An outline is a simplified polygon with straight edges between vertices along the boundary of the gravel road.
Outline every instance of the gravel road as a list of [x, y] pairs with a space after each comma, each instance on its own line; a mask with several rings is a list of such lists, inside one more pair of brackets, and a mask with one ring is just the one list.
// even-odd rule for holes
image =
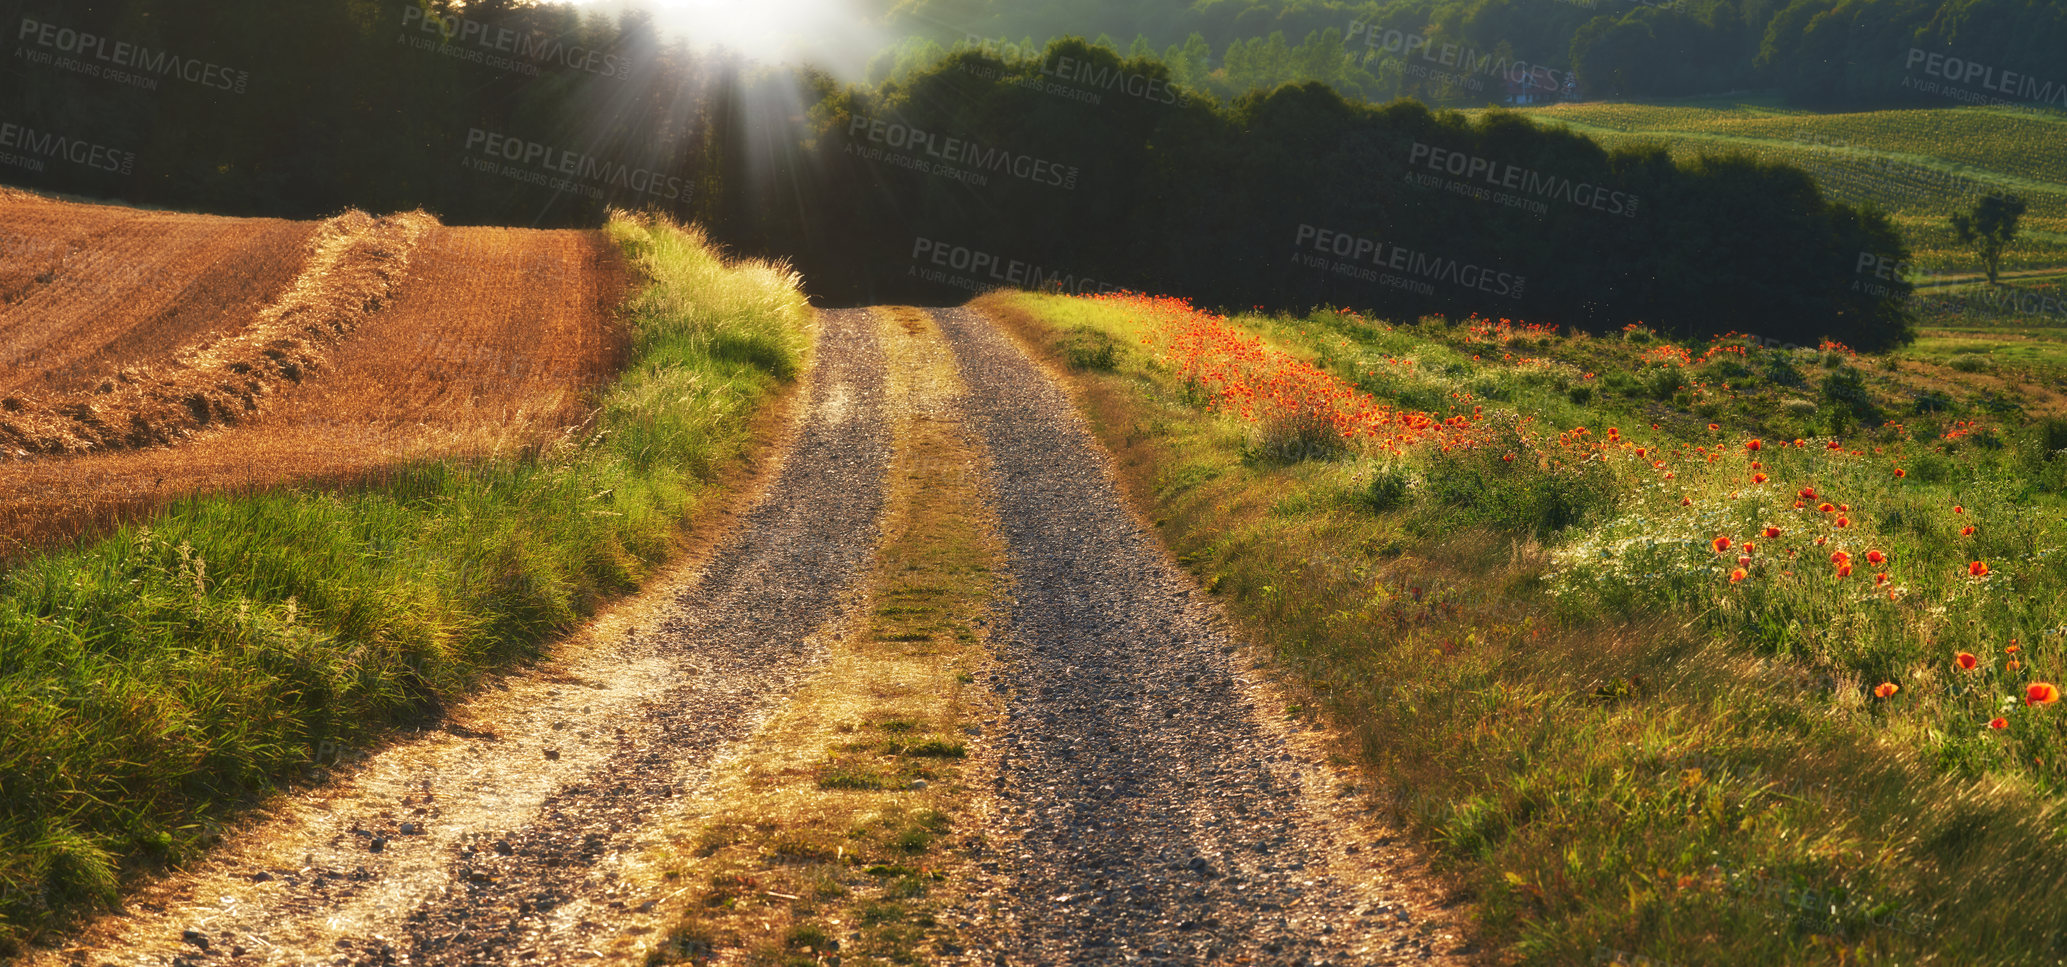
[[195, 870], [143, 891], [124, 914], [101, 919], [68, 944], [34, 959], [46, 964], [254, 965], [525, 964], [639, 962], [672, 922], [665, 883], [653, 867], [666, 817], [703, 785], [715, 756], [750, 733], [824, 653], [813, 634], [846, 612], [877, 537], [891, 443], [884, 411], [884, 364], [868, 310], [826, 312], [805, 414], [777, 476], [696, 573], [669, 589], [636, 630], [503, 683], [453, 711], [446, 725], [369, 755], [338, 754], [337, 781], [283, 804]]
[[1387, 870], [1392, 852], [1327, 804], [1327, 773], [1285, 737], [1281, 704], [1272, 723], [1270, 692], [1250, 675], [1224, 619], [1164, 553], [1122, 501], [1107, 470], [1107, 458], [1056, 384], [984, 316], [960, 309], [936, 312], [969, 387], [972, 422], [988, 442], [1015, 597], [995, 638], [1008, 722], [999, 744], [997, 788], [1006, 827], [985, 863], [989, 894], [975, 904], [998, 964], [1285, 964], [1455, 963], [1462, 945], [1443, 911]]

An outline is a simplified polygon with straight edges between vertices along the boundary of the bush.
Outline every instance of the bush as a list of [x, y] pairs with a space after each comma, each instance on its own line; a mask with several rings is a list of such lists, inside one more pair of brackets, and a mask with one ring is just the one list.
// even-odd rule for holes
[[1077, 326], [1066, 333], [1062, 340], [1062, 349], [1070, 367], [1077, 370], [1113, 371], [1117, 365], [1121, 348], [1119, 344], [1113, 337], [1101, 330], [1088, 326]]
[[1576, 463], [1544, 462], [1522, 435], [1512, 416], [1490, 417], [1492, 436], [1487, 443], [1433, 455], [1421, 490], [1428, 499], [1448, 511], [1418, 518], [1443, 531], [1477, 524], [1550, 541], [1563, 531], [1596, 520], [1614, 507], [1617, 491], [1613, 475], [1603, 464], [1589, 460]]
[[1833, 410], [1841, 410], [1852, 421], [1873, 424], [1882, 422], [1881, 411], [1865, 384], [1863, 374], [1855, 368], [1843, 367], [1826, 375], [1821, 384], [1821, 395]]
[[1674, 398], [1682, 390], [1686, 388], [1687, 382], [1685, 375], [1678, 366], [1660, 366], [1647, 376], [1645, 381], [1649, 394], [1655, 399], [1662, 401]]
[[1808, 384], [1806, 378], [1790, 359], [1783, 355], [1775, 353], [1769, 353], [1763, 368], [1764, 377], [1773, 384], [1788, 388], [1801, 388]]
[[1386, 465], [1375, 468], [1371, 479], [1362, 492], [1363, 501], [1375, 512], [1384, 513], [1402, 509], [1410, 503], [1412, 496], [1411, 477], [1405, 469], [1396, 465]]
[[1587, 405], [1593, 399], [1593, 389], [1590, 385], [1580, 384], [1571, 387], [1567, 392], [1567, 398], [1575, 405]]
[[1969, 355], [1961, 355], [1952, 360], [1948, 366], [1959, 372], [1972, 374], [1986, 371], [1990, 368], [1987, 362], [1981, 357]]

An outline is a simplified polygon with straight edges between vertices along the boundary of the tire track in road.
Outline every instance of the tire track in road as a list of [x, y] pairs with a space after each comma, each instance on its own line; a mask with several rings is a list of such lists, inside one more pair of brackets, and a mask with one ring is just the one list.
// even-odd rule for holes
[[106, 917], [36, 963], [254, 967], [260, 965], [637, 963], [678, 914], [677, 887], [664, 881], [669, 824], [731, 746], [749, 734], [824, 654], [817, 636], [845, 617], [877, 537], [891, 446], [884, 410], [884, 362], [868, 312], [825, 312], [806, 412], [772, 482], [695, 574], [660, 592], [635, 629], [510, 679], [453, 712], [444, 728], [338, 764], [341, 780], [283, 804], [196, 869], [143, 892], [129, 914]]
[[1239, 648], [1217, 611], [1164, 554], [1122, 501], [1107, 469], [1107, 459], [1053, 380], [989, 320], [970, 309], [936, 312], [960, 362], [973, 422], [988, 442], [1015, 599], [996, 640], [1008, 712], [997, 777], [1007, 828], [990, 862], [991, 896], [977, 907], [1000, 963], [1335, 964], [1457, 962], [1458, 937], [1439, 914], [1428, 920], [1426, 889], [1392, 877], [1360, 824], [1323, 800], [1327, 772], [1269, 722], [1270, 692], [1237, 667]]

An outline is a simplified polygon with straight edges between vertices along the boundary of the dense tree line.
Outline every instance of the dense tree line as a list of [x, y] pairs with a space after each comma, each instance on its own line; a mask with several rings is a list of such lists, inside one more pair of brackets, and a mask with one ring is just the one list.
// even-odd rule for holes
[[572, 6], [474, 0], [462, 11], [450, 0], [226, 0], [204, 4], [184, 0], [17, 0], [3, 3], [0, 125], [15, 125], [12, 139], [0, 135], [0, 181], [229, 213], [318, 217], [351, 206], [383, 211], [426, 204], [451, 220], [524, 224], [593, 223], [606, 204], [684, 206], [703, 151], [697, 114], [706, 70], [678, 46], [665, 45], [644, 19], [584, 17]]
[[1658, 150], [1606, 152], [1588, 139], [1497, 113], [1475, 122], [1404, 100], [1381, 107], [1350, 103], [1320, 83], [1249, 94], [1225, 108], [1171, 86], [1168, 67], [1150, 59], [1126, 60], [1084, 41], [1064, 41], [1022, 62], [967, 51], [900, 83], [830, 93], [790, 139], [804, 154], [777, 168], [742, 157], [724, 159], [714, 220], [752, 249], [792, 253], [815, 283], [854, 301], [937, 301], [990, 284], [1177, 292], [1218, 306], [1362, 306], [1400, 317], [1433, 312], [1503, 316], [1607, 330], [1638, 321], [1687, 335], [1740, 331], [1810, 345], [1826, 335], [1863, 348], [1903, 339], [1902, 303], [1909, 290], [1886, 267], [1907, 257], [1885, 218], [1828, 201], [1803, 171], [1738, 158], [1679, 166]]
[[1353, 97], [1382, 102], [1398, 95], [1479, 105], [1505, 102], [1506, 82], [1545, 72], [1588, 98], [1653, 98], [1777, 87], [1799, 103], [1817, 106], [1867, 106], [1999, 101], [2067, 108], [2067, 74], [2057, 53], [2067, 47], [2067, 7], [2051, 0], [1319, 0], [1148, 0], [1119, 4], [1088, 0], [1024, 3], [1005, 0], [907, 0], [891, 13], [891, 24], [943, 47], [933, 56], [914, 44], [888, 54], [878, 68], [878, 78], [937, 60], [953, 44], [975, 38], [1102, 37], [1114, 51], [1158, 52], [1185, 85], [1226, 98], [1284, 83], [1320, 80]]
[[[885, 87], [844, 88], [819, 75], [740, 70], [666, 45], [640, 18], [583, 19], [566, 7], [335, 0], [287, 4], [234, 0], [183, 13], [164, 0], [107, 5], [35, 0], [17, 7], [0, 122], [0, 181], [221, 213], [312, 217], [353, 205], [379, 211], [424, 206], [452, 223], [594, 225], [606, 205], [650, 207], [705, 221], [720, 239], [746, 253], [791, 256], [826, 301], [951, 300], [988, 285], [1168, 291], [1220, 306], [1358, 305], [1396, 316], [1472, 312], [1607, 329], [1638, 321], [1688, 334], [1740, 330], [1804, 344], [1829, 335], [1864, 349], [1901, 338], [1904, 285], [1879, 269], [1907, 258], [1883, 218], [1827, 202], [1801, 170], [1730, 159], [1677, 166], [1660, 152], [1605, 152], [1589, 140], [1498, 114], [1473, 122], [1404, 100], [1381, 107], [1347, 101], [1321, 82], [1248, 93], [1227, 106], [1182, 88], [1169, 65], [1072, 39], [1020, 58], [967, 51]], [[65, 48], [71, 66], [32, 55]]]

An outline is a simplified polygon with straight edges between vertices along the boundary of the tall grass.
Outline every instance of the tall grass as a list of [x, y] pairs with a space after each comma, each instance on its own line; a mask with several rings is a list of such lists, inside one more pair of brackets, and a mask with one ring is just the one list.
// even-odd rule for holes
[[724, 263], [697, 230], [619, 212], [607, 227], [646, 282], [626, 309], [636, 340], [629, 368], [599, 394], [592, 428], [529, 457], [408, 466], [381, 486], [336, 493], [289, 488], [254, 496], [191, 498], [93, 545], [36, 557], [0, 575], [0, 953], [83, 907], [110, 902], [129, 873], [193, 857], [240, 806], [374, 742], [385, 728], [425, 715], [466, 690], [484, 670], [533, 656], [610, 597], [631, 591], [669, 557], [683, 523], [709, 496], [719, 470], [749, 445], [749, 415], [802, 366], [812, 319], [795, 276], [777, 265]]
[[[1753, 452], [1741, 427], [1774, 417], [1766, 396], [1711, 389], [1688, 410], [1663, 406], [1637, 381], [1605, 388], [1635, 354], [1621, 340], [1536, 338], [1489, 346], [1441, 323], [1380, 327], [1328, 312], [1301, 319], [1244, 317], [1236, 323], [1395, 402], [1411, 397], [1463, 414], [1485, 407], [1491, 446], [1268, 464], [1243, 458], [1256, 428], [1189, 402], [1176, 367], [1138, 350], [1109, 375], [1078, 373], [1093, 420], [1130, 487], [1173, 548], [1305, 685], [1348, 734], [1383, 796], [1472, 894], [1487, 941], [1519, 963], [2054, 964], [2067, 956], [2067, 797], [2062, 797], [2067, 705], [2024, 706], [2025, 683], [2063, 679], [2060, 465], [2045, 425], [1949, 436], [1917, 426], [1860, 430], [1842, 451], [1769, 437]], [[1061, 331], [1092, 325], [1134, 347], [1153, 329], [1121, 304], [1025, 295], [989, 304], [1059, 356]], [[1499, 411], [1535, 420], [1534, 446], [1508, 439]], [[1849, 510], [1792, 506], [1800, 487], [1831, 495]], [[1827, 556], [1840, 546], [1860, 561], [1858, 574], [1839, 579]], [[1758, 542], [1746, 581], [1729, 581], [1743, 540]], [[1613, 426], [1638, 438], [1629, 449], [1589, 445]], [[1872, 582], [1874, 570], [1891, 573], [1897, 601]], [[1507, 359], [1521, 347], [1565, 360]], [[1986, 579], [1967, 573], [1974, 559], [1994, 562]], [[1961, 650], [1979, 656], [1972, 672], [1954, 662]], [[1900, 389], [1873, 384], [1877, 406]], [[1868, 570], [1874, 548], [1891, 563]], [[1572, 387], [1599, 387], [1576, 404]], [[1732, 536], [1727, 557], [1709, 542]]]

